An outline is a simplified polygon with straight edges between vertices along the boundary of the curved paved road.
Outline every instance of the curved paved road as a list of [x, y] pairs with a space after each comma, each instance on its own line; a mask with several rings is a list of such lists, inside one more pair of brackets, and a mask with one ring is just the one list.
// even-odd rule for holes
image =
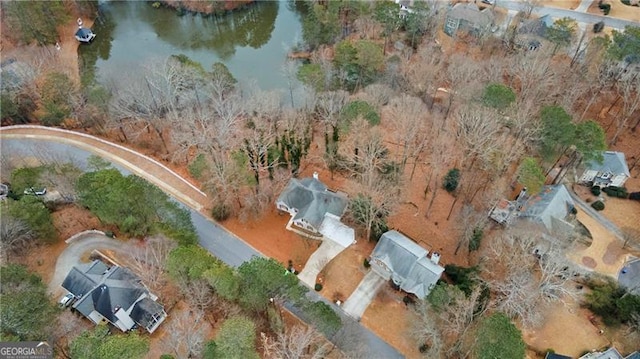
[[[255, 256], [264, 256], [223, 227], [202, 215], [199, 211], [206, 202], [206, 196], [195, 194], [196, 201], [186, 195], [185, 182], [182, 178], [176, 179], [172, 177], [179, 175], [169, 173], [162, 165], [146, 163], [156, 161], [115, 144], [111, 147], [103, 148], [108, 142], [88, 135], [73, 133], [57, 129], [34, 126], [26, 127], [0, 127], [0, 152], [3, 156], [22, 155], [37, 143], [46, 146], [50, 152], [59, 151], [64, 155], [73, 155], [85, 163], [89, 153], [96, 154], [120, 164], [134, 173], [149, 180], [186, 206], [189, 211], [198, 235], [200, 244], [218, 258], [230, 265], [236, 267]], [[341, 315], [349, 332], [349, 336], [340, 336], [331, 339], [337, 346], [349, 351], [356, 342], [365, 352], [363, 357], [375, 359], [401, 358], [405, 357], [375, 334], [358, 323], [350, 320], [343, 310], [311, 290], [306, 296], [315, 301], [321, 300], [330, 305]], [[303, 313], [286, 302], [285, 307], [297, 315], [303, 317]], [[136, 157], [125, 160], [117, 157], [119, 153]], [[165, 175], [170, 177], [168, 181], [164, 183]], [[175, 184], [178, 188], [171, 187]], [[94, 148], [94, 144], [99, 148]]]
[[[567, 17], [575, 19], [577, 22], [593, 24], [602, 21], [608, 26], [622, 31], [627, 26], [640, 26], [638, 22], [601, 15], [582, 12], [573, 10], [549, 7], [536, 7], [532, 12], [540, 16], [549, 15], [555, 18], [560, 18]], [[497, 0], [495, 5], [509, 10], [522, 11], [526, 11], [526, 6], [524, 3], [517, 1], [505, 1]]]
[[30, 125], [19, 125], [0, 127], [0, 136], [4, 139], [16, 138], [21, 139], [27, 139], [48, 140], [68, 144], [92, 153], [118, 164], [135, 174], [146, 179], [173, 197], [195, 209], [200, 210], [208, 204], [207, 195], [173, 171], [155, 160], [149, 157], [117, 144], [86, 134], [56, 128]]

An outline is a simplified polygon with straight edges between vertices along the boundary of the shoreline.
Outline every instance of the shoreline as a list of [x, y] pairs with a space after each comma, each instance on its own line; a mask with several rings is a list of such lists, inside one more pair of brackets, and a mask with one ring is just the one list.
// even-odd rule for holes
[[253, 0], [230, 1], [210, 2], [204, 2], [196, 0], [179, 1], [175, 0], [159, 0], [152, 4], [152, 6], [157, 7], [162, 6], [170, 8], [178, 13], [179, 16], [190, 14], [194, 15], [197, 14], [204, 16], [221, 15], [233, 11], [242, 9], [256, 2]]

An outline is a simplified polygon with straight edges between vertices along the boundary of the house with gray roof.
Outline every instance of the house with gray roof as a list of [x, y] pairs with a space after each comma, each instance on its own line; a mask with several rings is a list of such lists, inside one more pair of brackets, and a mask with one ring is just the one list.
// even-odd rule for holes
[[548, 14], [541, 17], [529, 20], [520, 26], [517, 31], [518, 35], [519, 35], [516, 40], [518, 46], [531, 50], [539, 49], [543, 43], [547, 41], [547, 31], [554, 23], [553, 19]]
[[448, 10], [443, 30], [449, 36], [454, 37], [460, 31], [465, 31], [475, 36], [480, 36], [489, 31], [493, 25], [495, 16], [490, 8], [485, 8], [481, 10], [475, 3], [472, 2], [468, 3], [458, 3], [456, 4]]
[[[548, 239], [564, 235], [568, 235], [574, 232], [575, 226], [571, 223], [570, 219], [576, 211], [575, 203], [567, 189], [563, 184], [544, 186], [538, 194], [530, 195], [526, 194], [526, 189], [521, 192], [517, 199], [510, 201], [503, 199], [499, 200], [489, 213], [489, 217], [500, 224], [507, 225], [513, 224], [516, 220], [520, 221], [519, 226], [528, 228], [533, 231], [540, 232]], [[526, 224], [522, 223], [521, 220], [527, 220]]]
[[71, 307], [97, 324], [108, 322], [123, 331], [129, 331], [138, 326], [142, 327], [150, 333], [154, 332], [165, 319], [167, 315], [162, 305], [157, 302], [157, 297], [151, 293], [141, 282], [140, 278], [129, 270], [119, 266], [108, 267], [103, 261], [96, 260], [90, 263], [82, 264], [73, 267], [62, 283], [62, 287], [74, 296], [76, 300]]
[[370, 257], [371, 269], [388, 281], [390, 279], [403, 291], [414, 294], [419, 298], [424, 299], [430, 292], [444, 271], [443, 267], [438, 264], [440, 257], [438, 253], [434, 253], [430, 256], [428, 251], [398, 231], [392, 230], [383, 234], [380, 238]]
[[525, 35], [529, 34], [531, 35], [535, 35], [542, 38], [546, 38], [547, 29], [553, 26], [554, 22], [550, 15], [545, 15], [538, 18], [533, 19], [529, 20], [523, 24], [518, 28], [518, 33]]
[[292, 218], [290, 223], [294, 229], [301, 229], [305, 234], [318, 239], [324, 236], [330, 237], [346, 247], [355, 241], [355, 232], [349, 227], [341, 223], [340, 219], [346, 210], [349, 201], [346, 194], [332, 190], [319, 180], [318, 174], [314, 173], [313, 177], [301, 179], [292, 178], [276, 201], [276, 206], [279, 210], [289, 213]]
[[601, 162], [594, 160], [587, 162], [584, 166], [585, 170], [580, 178], [579, 182], [585, 184], [592, 186], [608, 187], [611, 186], [622, 187], [628, 178], [630, 178], [630, 172], [623, 152], [606, 151], [602, 153], [603, 161]]
[[565, 185], [550, 185], [543, 187], [541, 191], [537, 194], [528, 198], [520, 208], [518, 216], [521, 218], [527, 219], [532, 222], [541, 224], [546, 230], [548, 234], [568, 233], [573, 232], [574, 226], [567, 219], [575, 210], [575, 204]]

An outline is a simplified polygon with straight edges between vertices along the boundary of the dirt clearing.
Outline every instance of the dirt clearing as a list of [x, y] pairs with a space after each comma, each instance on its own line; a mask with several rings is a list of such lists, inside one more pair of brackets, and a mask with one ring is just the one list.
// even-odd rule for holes
[[[598, 327], [590, 322], [589, 318], [591, 314], [588, 310], [580, 308], [579, 304], [574, 300], [569, 300], [567, 305], [560, 303], [556, 303], [548, 310], [544, 325], [540, 328], [536, 330], [524, 330], [523, 335], [526, 343], [542, 353], [548, 349], [553, 349], [556, 353], [578, 358], [584, 351], [601, 348], [610, 343], [605, 334], [600, 334], [600, 330], [605, 328]], [[571, 336], [566, 334], [571, 332]]]

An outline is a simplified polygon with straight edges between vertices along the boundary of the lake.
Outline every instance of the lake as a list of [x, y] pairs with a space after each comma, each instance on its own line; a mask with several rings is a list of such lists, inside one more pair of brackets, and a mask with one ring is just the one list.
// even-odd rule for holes
[[92, 29], [98, 35], [92, 44], [79, 46], [82, 73], [86, 80], [94, 78], [103, 83], [114, 75], [123, 72], [133, 72], [151, 60], [165, 58], [174, 54], [183, 54], [200, 63], [208, 70], [214, 62], [223, 62], [243, 86], [254, 81], [261, 89], [284, 89], [288, 87], [288, 81], [282, 70], [287, 55], [294, 45], [303, 41], [300, 17], [293, 1], [272, 2], [268, 1], [258, 2], [224, 15], [208, 17], [188, 14], [180, 16], [176, 10], [164, 7], [154, 8], [150, 2], [136, 1], [118, 2], [107, 1], [100, 4], [100, 15]]

